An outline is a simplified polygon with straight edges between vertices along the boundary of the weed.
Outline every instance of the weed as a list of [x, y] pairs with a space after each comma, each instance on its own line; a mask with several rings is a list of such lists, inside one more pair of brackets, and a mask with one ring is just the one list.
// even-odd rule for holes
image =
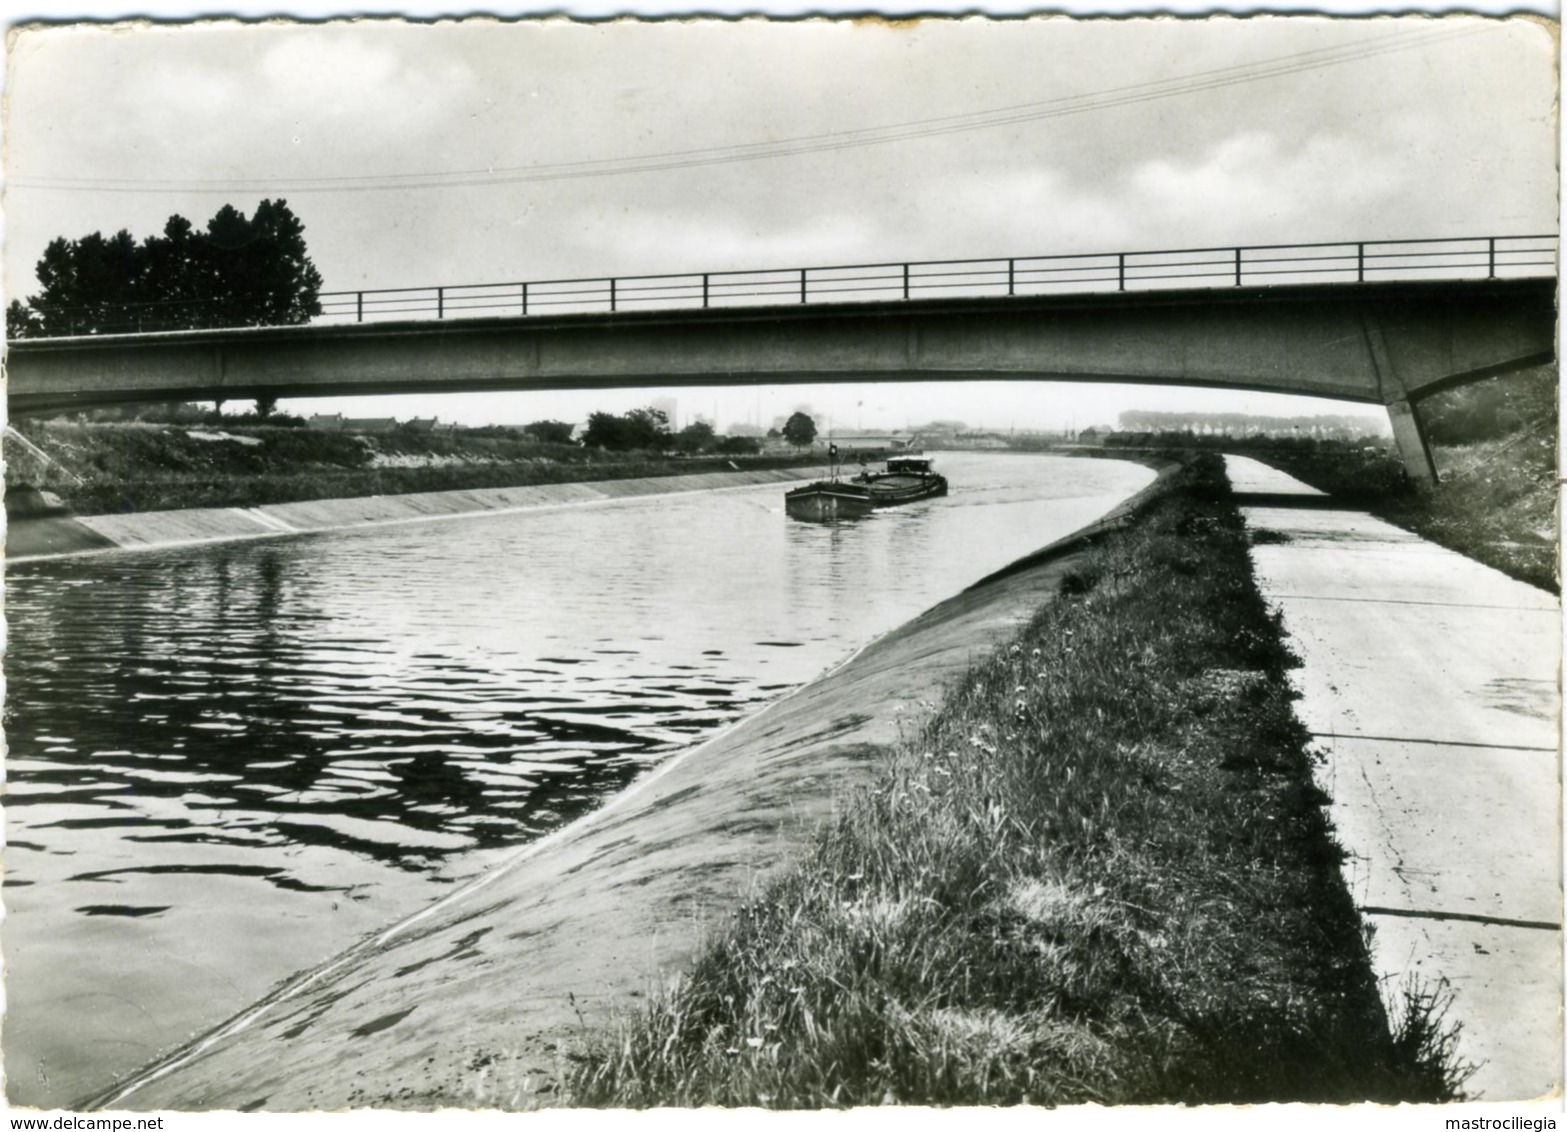
[[1389, 1012], [1394, 1044], [1399, 1051], [1398, 1061], [1413, 1078], [1415, 1090], [1432, 1096], [1468, 1099], [1462, 1088], [1479, 1067], [1464, 1060], [1456, 1052], [1462, 1024], [1447, 1021], [1447, 1013], [1454, 997], [1445, 982], [1434, 984], [1408, 979], [1398, 988]]
[[1253, 545], [1277, 545], [1286, 544], [1292, 541], [1292, 537], [1286, 532], [1270, 529], [1255, 529], [1250, 532], [1250, 539]]

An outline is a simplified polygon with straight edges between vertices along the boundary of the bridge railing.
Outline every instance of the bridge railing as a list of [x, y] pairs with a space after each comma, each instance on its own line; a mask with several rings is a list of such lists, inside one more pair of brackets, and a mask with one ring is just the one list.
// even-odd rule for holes
[[322, 294], [322, 320], [363, 322], [408, 317], [452, 318], [646, 310], [711, 309], [745, 306], [1034, 295], [1187, 288], [1432, 279], [1499, 278], [1554, 275], [1557, 269], [1558, 236], [1520, 236], [1246, 246], [982, 259], [872, 263], [776, 269], [611, 277]]
[[[1494, 279], [1556, 275], [1560, 240], [1555, 234], [1219, 247], [960, 260], [893, 262], [810, 267], [527, 281], [327, 292], [319, 295], [320, 311], [311, 321], [328, 324], [698, 309], [878, 301], [916, 301], [955, 297], [993, 297], [1320, 283], [1364, 283], [1426, 279]], [[199, 303], [155, 303], [89, 311], [46, 310], [52, 325], [69, 326], [77, 315], [103, 333], [242, 324], [203, 320]]]

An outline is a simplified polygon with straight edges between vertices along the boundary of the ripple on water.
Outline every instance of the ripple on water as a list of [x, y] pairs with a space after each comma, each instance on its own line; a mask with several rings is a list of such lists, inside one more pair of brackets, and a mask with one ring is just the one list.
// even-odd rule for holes
[[426, 901], [476, 864], [559, 827], [663, 760], [822, 671], [868, 640], [1009, 561], [1087, 522], [1149, 475], [1112, 462], [955, 455], [945, 460], [955, 497], [830, 529], [785, 521], [769, 488], [214, 546], [13, 566], [8, 572], [7, 1024], [4, 1028], [12, 1102], [64, 1106], [262, 993], [274, 982]]

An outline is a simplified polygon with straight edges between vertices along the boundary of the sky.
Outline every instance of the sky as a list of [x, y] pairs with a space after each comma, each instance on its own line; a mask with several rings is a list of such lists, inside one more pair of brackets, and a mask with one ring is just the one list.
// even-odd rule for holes
[[[127, 228], [142, 239], [177, 211], [199, 223], [227, 201], [250, 212], [262, 196], [285, 197], [305, 222], [312, 255], [330, 289], [651, 271], [1451, 234], [1556, 231], [1553, 43], [1525, 21], [1460, 20], [1451, 38], [1430, 36], [1431, 20], [1295, 19], [1012, 21], [678, 25], [470, 24], [52, 29], [14, 39], [7, 70], [4, 284], [7, 299], [31, 293], [33, 264], [50, 238]], [[1086, 427], [1133, 407], [1271, 413], [1357, 411], [1338, 404], [1243, 394], [1040, 383], [673, 391], [684, 412], [718, 412], [721, 423], [779, 415], [802, 403], [866, 426], [944, 417], [1003, 427]], [[474, 171], [637, 159], [683, 151], [875, 130], [990, 110], [1061, 107], [1065, 97], [1082, 111], [945, 134], [918, 127], [908, 140], [734, 163], [563, 180], [451, 185]], [[511, 422], [629, 408], [661, 395], [657, 391], [293, 402], [286, 409]], [[8, 0], [0, 21], [194, 14], [176, 0]], [[1275, 77], [1111, 106], [1127, 87], [1277, 60]], [[1129, 1112], [1124, 1126], [1162, 1126], [1255, 1128], [1254, 1109]], [[593, 16], [669, 10], [677, 0], [572, 0], [560, 9]], [[1432, 1128], [1428, 1110], [1334, 1111], [1335, 1122]], [[639, 1127], [732, 1127], [732, 1114], [652, 1113]], [[230, 8], [255, 16], [334, 14], [331, 5], [277, 0]], [[1414, 43], [1360, 62], [1329, 57], [1388, 36]], [[774, 11], [860, 9], [865, 0], [771, 1]], [[1269, 1109], [1265, 1119], [1290, 1129], [1318, 1126], [1314, 1109]], [[989, 1113], [987, 1126], [1039, 1127], [1037, 1111]], [[1095, 1112], [1053, 1111], [1051, 1125], [1104, 1127]], [[434, 173], [417, 188], [366, 188], [375, 179]], [[957, 1128], [959, 1123], [902, 1112], [899, 1126]], [[1168, 0], [1162, 11], [1208, 11], [1208, 0]], [[399, 6], [426, 17], [446, 11], [439, 0]], [[374, 1128], [414, 1122], [417, 1114], [378, 1114]], [[1021, 0], [994, 0], [991, 12], [1029, 10]], [[1478, 0], [1465, 8], [1513, 10], [1505, 0]], [[218, 192], [170, 185], [238, 181]], [[1492, 1115], [1555, 1115], [1514, 1105]], [[309, 178], [346, 178], [330, 192]], [[352, 12], [398, 10], [362, 1]]]
[[[39, 28], [15, 35], [9, 56], [4, 268], [7, 299], [34, 290], [33, 266], [50, 238], [127, 228], [140, 240], [177, 212], [200, 224], [226, 202], [249, 213], [262, 197], [285, 198], [304, 222], [311, 255], [329, 290], [768, 267], [1228, 245], [1555, 232], [1557, 207], [1554, 40], [1527, 18], [1209, 19], [992, 19], [616, 22], [458, 20]], [[474, 424], [581, 418], [673, 396], [680, 414], [764, 424], [803, 405], [838, 428], [904, 427], [940, 417], [996, 428], [1059, 428], [1111, 423], [1124, 408], [1381, 415], [1380, 409], [1258, 394], [1059, 383], [982, 383], [468, 395], [285, 401], [288, 411], [431, 417]]]

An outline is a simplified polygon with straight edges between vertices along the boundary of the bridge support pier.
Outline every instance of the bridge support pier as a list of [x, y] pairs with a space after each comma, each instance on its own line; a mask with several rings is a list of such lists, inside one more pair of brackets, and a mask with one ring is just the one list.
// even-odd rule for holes
[[1429, 445], [1413, 404], [1406, 399], [1388, 403], [1387, 408], [1395, 442], [1403, 462], [1406, 473], [1420, 488], [1434, 487], [1439, 480]]

